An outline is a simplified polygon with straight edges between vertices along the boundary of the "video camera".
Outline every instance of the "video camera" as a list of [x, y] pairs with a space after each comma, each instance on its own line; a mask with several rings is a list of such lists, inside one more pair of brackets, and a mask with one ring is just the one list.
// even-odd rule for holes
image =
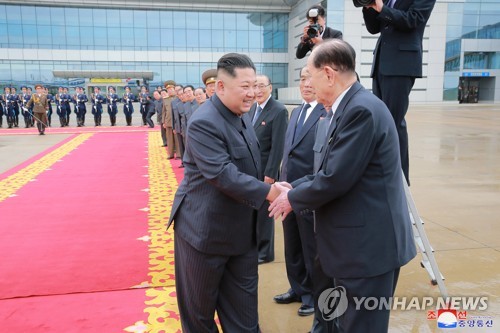
[[314, 23], [310, 25], [307, 31], [308, 38], [314, 38], [318, 36], [320, 32], [321, 28], [321, 25], [317, 23], [318, 17], [319, 12], [317, 8], [313, 8], [309, 10], [308, 15], [308, 16]]
[[353, 3], [355, 7], [364, 7], [369, 5], [373, 3], [376, 0], [353, 0]]

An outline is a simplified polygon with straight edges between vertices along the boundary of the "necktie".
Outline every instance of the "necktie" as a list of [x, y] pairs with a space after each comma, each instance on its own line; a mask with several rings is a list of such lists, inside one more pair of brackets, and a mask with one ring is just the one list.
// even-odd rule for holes
[[262, 108], [259, 106], [258, 106], [252, 122], [252, 125], [256, 125], [255, 124], [260, 115], [262, 111]]
[[298, 120], [297, 122], [295, 131], [294, 136], [294, 143], [295, 141], [299, 135], [303, 126], [307, 114], [307, 110], [310, 108], [310, 104], [305, 104], [302, 109]]
[[393, 8], [395, 4], [396, 0], [389, 0], [389, 7]]

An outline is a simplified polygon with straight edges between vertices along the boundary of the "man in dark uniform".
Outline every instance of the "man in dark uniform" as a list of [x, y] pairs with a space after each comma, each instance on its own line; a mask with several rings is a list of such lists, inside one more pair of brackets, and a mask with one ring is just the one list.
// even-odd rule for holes
[[47, 123], [50, 128], [51, 126], [51, 118], [53, 113], [52, 102], [54, 102], [54, 96], [51, 94], [49, 92], [47, 87], [44, 87], [44, 93], [47, 97], [48, 105], [48, 114], [47, 112], [48, 123]]
[[135, 101], [135, 96], [131, 92], [130, 86], [126, 86], [125, 88], [125, 92], [123, 96], [122, 102], [124, 103], [123, 111], [125, 115], [127, 126], [131, 126], [132, 119], [132, 115], [134, 111], [133, 104], [134, 99]]
[[5, 87], [4, 90], [4, 112], [6, 115], [8, 128], [12, 128], [15, 124], [15, 116], [13, 107], [11, 103], [11, 88], [9, 87]]
[[66, 112], [66, 108], [63, 102], [65, 96], [64, 95], [64, 89], [61, 85], [59, 88], [58, 86], [58, 92], [55, 97], [55, 101], [57, 108], [57, 112], [56, 112], [59, 117], [60, 122], [60, 126], [62, 127], [66, 126], [66, 116], [65, 118]]
[[92, 105], [93, 105], [92, 109], [92, 113], [94, 117], [95, 126], [101, 126], [102, 115], [103, 111], [102, 108], [102, 104], [106, 102], [106, 98], [102, 95], [99, 87], [94, 87], [94, 93], [91, 98]]
[[[182, 160], [184, 153], [184, 142], [182, 137], [181, 126], [181, 112], [184, 112], [183, 103], [183, 96], [184, 94], [182, 85], [176, 85], [175, 88], [175, 92], [177, 96], [172, 102], [172, 110], [173, 132], [177, 139], [178, 147], [177, 155]], [[180, 168], [184, 167], [182, 161], [181, 163]]]
[[115, 126], [116, 124], [116, 116], [118, 111], [117, 106], [118, 96], [114, 87], [110, 86], [108, 89], [108, 94], [107, 98], [108, 104], [108, 113], [110, 117], [111, 126]]
[[215, 84], [217, 77], [217, 70], [215, 69], [209, 69], [202, 74], [202, 80], [206, 87], [206, 93], [208, 98], [212, 97], [215, 92]]
[[85, 126], [85, 116], [87, 111], [86, 108], [86, 102], [88, 102], [88, 98], [84, 92], [83, 86], [78, 88], [77, 101], [77, 119], [78, 123], [77, 125], [78, 127]]
[[14, 120], [14, 125], [15, 127], [19, 127], [19, 116], [20, 112], [19, 107], [21, 102], [19, 97], [16, 93], [16, 89], [15, 87], [11, 87], [10, 103], [12, 110], [13, 108]]
[[143, 126], [149, 125], [147, 123], [148, 104], [149, 105], [151, 101], [151, 98], [147, 88], [144, 84], [142, 87], [141, 85], [141, 91], [139, 95], [140, 111], [142, 119], [142, 122]]
[[64, 87], [63, 91], [64, 93], [63, 105], [65, 106], [65, 125], [68, 126], [69, 126], [70, 117], [71, 113], [71, 104], [70, 106], [71, 100], [71, 96], [67, 87]]
[[181, 131], [183, 138], [184, 142], [184, 146], [186, 146], [186, 140], [187, 136], [186, 135], [188, 122], [190, 118], [198, 106], [198, 105], [194, 96], [194, 87], [191, 85], [186, 85], [184, 88], [184, 101], [183, 106], [184, 112], [181, 113]]
[[3, 126], [3, 118], [5, 105], [4, 104], [4, 99], [3, 95], [0, 95], [0, 128], [4, 127]]

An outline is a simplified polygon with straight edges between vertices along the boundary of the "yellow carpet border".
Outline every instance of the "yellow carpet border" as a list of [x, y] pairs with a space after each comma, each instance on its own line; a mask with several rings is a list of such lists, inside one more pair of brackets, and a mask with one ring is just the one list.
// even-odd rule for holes
[[76, 148], [92, 136], [94, 133], [85, 133], [79, 135], [52, 151], [27, 166], [1, 181], [0, 182], [0, 202], [15, 194], [15, 193], [29, 182], [34, 179], [53, 165], [59, 160]]

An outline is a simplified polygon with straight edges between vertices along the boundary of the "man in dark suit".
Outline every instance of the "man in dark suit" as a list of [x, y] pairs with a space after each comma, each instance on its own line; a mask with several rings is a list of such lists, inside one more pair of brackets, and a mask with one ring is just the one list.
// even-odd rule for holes
[[[262, 162], [261, 167], [261, 180], [269, 184], [273, 184], [279, 178], [279, 171], [283, 155], [285, 136], [288, 120], [288, 112], [285, 106], [272, 97], [272, 85], [270, 79], [265, 75], [257, 75], [257, 81], [255, 95], [255, 99], [257, 103], [253, 105], [249, 113], [255, 131], [260, 145], [261, 158]], [[274, 259], [274, 220], [268, 216], [268, 205], [264, 204], [259, 211], [258, 215], [257, 230], [257, 240], [259, 255], [259, 263], [272, 262]]]
[[[285, 304], [296, 301], [303, 303], [298, 311], [298, 315], [305, 316], [314, 314], [314, 305], [312, 279], [313, 264], [316, 253], [313, 224], [313, 212], [303, 215], [297, 215], [291, 212], [283, 222], [285, 257], [285, 262], [290, 289], [285, 293], [275, 296], [274, 300], [278, 303]], [[323, 105], [317, 102], [314, 89], [310, 83], [310, 76], [305, 66], [300, 72], [300, 90], [303, 101], [301, 105], [293, 110], [285, 137], [285, 145], [280, 180], [290, 183], [307, 175], [313, 174], [314, 145], [316, 133], [316, 127], [321, 117], [327, 116]]]
[[224, 332], [260, 332], [257, 309], [257, 292], [258, 276], [256, 236], [256, 210], [267, 200], [274, 199], [277, 193], [269, 184], [260, 181], [260, 154], [257, 140], [247, 113], [254, 102], [255, 66], [247, 55], [229, 53], [219, 60], [215, 95], [201, 106], [199, 112], [194, 113], [188, 125], [186, 150], [184, 156], [185, 176], [176, 193], [169, 224], [175, 221], [175, 268], [177, 297], [183, 332], [188, 333], [218, 332], [214, 317], [216, 310]]
[[[340, 40], [333, 40], [321, 44], [312, 51], [307, 67], [319, 102], [330, 106], [335, 114], [328, 129], [319, 170], [316, 174], [304, 177], [292, 183], [293, 189], [276, 184], [283, 192], [270, 206], [272, 215], [281, 214], [286, 215], [293, 209], [296, 214], [302, 215], [314, 210], [317, 247], [321, 268], [347, 300], [345, 313], [330, 317], [338, 332], [387, 332], [390, 311], [386, 309], [369, 310], [362, 307], [357, 311], [353, 297], [375, 297], [387, 299], [393, 295], [401, 267], [411, 260], [416, 254], [410, 218], [404, 192], [397, 134], [394, 122], [386, 105], [356, 81], [354, 48]], [[331, 311], [332, 299], [318, 305], [326, 316]]]
[[320, 4], [312, 6], [307, 12], [306, 15], [309, 25], [305, 26], [303, 30], [303, 36], [301, 36], [301, 40], [297, 47], [296, 53], [296, 57], [300, 59], [304, 58], [309, 51], [317, 44], [327, 39], [331, 39], [335, 38], [342, 39], [343, 36], [341, 31], [336, 30], [326, 26], [325, 15], [325, 10]]
[[406, 179], [409, 185], [409, 161], [407, 128], [405, 118], [409, 103], [409, 96], [416, 78], [422, 77], [422, 42], [424, 30], [433, 8], [436, 0], [387, 0], [385, 4], [382, 0], [375, 0], [370, 6], [363, 8], [363, 15], [367, 30], [372, 34], [380, 33], [374, 52], [374, 57], [371, 74], [373, 80], [372, 87], [373, 93], [383, 101], [389, 109], [395, 122], [398, 134], [402, 167]]
[[183, 101], [182, 101], [184, 93], [183, 92], [183, 85], [176, 85], [175, 88], [176, 97], [172, 101], [171, 106], [172, 104], [172, 123], [173, 131], [176, 141], [176, 147], [178, 147], [177, 156], [181, 161], [180, 168], [184, 167], [182, 161], [185, 149], [184, 145], [184, 141], [182, 136], [181, 117], [181, 113], [184, 110], [183, 105]]

